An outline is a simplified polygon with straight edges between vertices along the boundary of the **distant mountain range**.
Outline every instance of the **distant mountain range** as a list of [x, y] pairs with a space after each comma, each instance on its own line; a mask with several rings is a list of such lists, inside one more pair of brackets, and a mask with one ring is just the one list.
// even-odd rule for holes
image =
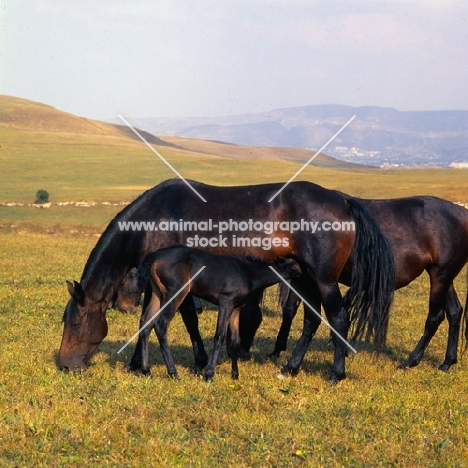
[[[71, 148], [71, 140], [80, 145], [87, 143], [98, 146], [109, 144], [127, 146], [129, 142], [141, 144], [140, 140], [128, 126], [122, 124], [119, 118], [117, 123], [106, 123], [73, 115], [56, 109], [45, 104], [11, 96], [0, 95], [0, 128], [1, 136], [4, 140], [8, 132], [8, 141], [23, 141], [25, 137], [24, 132], [51, 136], [55, 146], [60, 146], [63, 137], [68, 138], [66, 147]], [[146, 141], [168, 154], [181, 152], [189, 158], [209, 157], [213, 156], [228, 159], [286, 161], [302, 164], [309, 160], [314, 153], [302, 148], [288, 148], [268, 146], [264, 147], [254, 147], [216, 142], [176, 136], [166, 136], [159, 138], [138, 127], [139, 134], [144, 137]], [[319, 167], [357, 169], [363, 168], [362, 164], [357, 164], [332, 157], [324, 153], [314, 158], [311, 165]]]
[[324, 150], [328, 155], [349, 162], [378, 166], [468, 166], [468, 111], [399, 111], [391, 108], [373, 107], [355, 107], [339, 105], [319, 105], [274, 110], [270, 112], [211, 118], [131, 118], [133, 124], [154, 135], [163, 136], [174, 135], [251, 146], [265, 146], [318, 149], [326, 142], [355, 114], [356, 119]]

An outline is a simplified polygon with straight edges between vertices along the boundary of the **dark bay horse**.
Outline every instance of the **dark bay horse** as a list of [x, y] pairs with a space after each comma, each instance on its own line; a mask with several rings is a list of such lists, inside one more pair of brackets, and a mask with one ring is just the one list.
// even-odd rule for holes
[[275, 272], [268, 267], [272, 266], [285, 280], [301, 275], [301, 269], [294, 260], [279, 258], [276, 262], [269, 264], [232, 256], [216, 255], [183, 245], [176, 244], [146, 255], [138, 267], [138, 288], [143, 293], [149, 281], [152, 293], [152, 298], [142, 314], [140, 324], [141, 354], [138, 367], [144, 374], [150, 374], [148, 343], [151, 327], [155, 330], [169, 375], [178, 379], [176, 367], [167, 339], [167, 329], [178, 308], [189, 292], [212, 303], [217, 304], [219, 308], [217, 325], [212, 352], [205, 370], [205, 380], [212, 380], [221, 347], [225, 340], [229, 323], [231, 332], [230, 353], [232, 364], [232, 377], [238, 379], [238, 352], [241, 345], [237, 326], [240, 308], [246, 305], [248, 298], [256, 291], [275, 284], [280, 280]]
[[[197, 222], [207, 244], [203, 249], [212, 253], [254, 257], [267, 262], [274, 261], [277, 257], [294, 258], [299, 264], [303, 272], [300, 288], [305, 297], [310, 297], [313, 306], [323, 304], [326, 316], [337, 333], [346, 339], [349, 327], [349, 316], [345, 308], [338, 284], [339, 278], [348, 259], [352, 255], [354, 266], [351, 296], [359, 298], [359, 310], [356, 314], [371, 328], [377, 348], [381, 348], [384, 344], [394, 287], [394, 267], [391, 249], [374, 218], [358, 199], [306, 182], [292, 182], [271, 203], [267, 202], [283, 187], [280, 183], [252, 186], [230, 187], [215, 187], [192, 181], [191, 185], [203, 196], [207, 203], [196, 197], [183, 181], [174, 179], [162, 183], [144, 193], [116, 216], [106, 229], [88, 258], [80, 282], [68, 283], [68, 290], [71, 296], [63, 315], [64, 329], [58, 356], [59, 368], [84, 368], [89, 358], [107, 334], [106, 310], [122, 279], [131, 268], [137, 266], [145, 254], [176, 243], [187, 243], [195, 238], [192, 231], [167, 229], [167, 222]], [[332, 226], [340, 223], [355, 224], [355, 230], [345, 229], [339, 231], [319, 230], [313, 234], [307, 230], [288, 231], [280, 230], [278, 224], [271, 234], [259, 233], [270, 242], [264, 244], [257, 231], [249, 230], [235, 233], [247, 240], [234, 243], [234, 232], [225, 238], [220, 234], [207, 232], [209, 220], [216, 224], [230, 220], [241, 223], [250, 220], [261, 223], [305, 220], [328, 223]], [[207, 357], [198, 328], [197, 316], [193, 311], [193, 301], [186, 300], [180, 306], [182, 317], [190, 335], [195, 356], [195, 366], [201, 368], [206, 365]], [[335, 382], [345, 377], [346, 346], [333, 334], [335, 347], [331, 378]], [[126, 222], [164, 222], [166, 228], [162, 229], [134, 224], [132, 229]], [[141, 341], [139, 340], [131, 364], [135, 367], [142, 364], [139, 360]], [[306, 314], [313, 314], [307, 307]]]
[[[457, 362], [457, 352], [460, 326], [463, 310], [454, 288], [453, 281], [468, 261], [468, 210], [451, 202], [434, 197], [425, 196], [385, 200], [361, 200], [374, 216], [391, 245], [395, 261], [395, 289], [403, 288], [426, 271], [430, 279], [429, 309], [424, 332], [415, 349], [399, 367], [408, 368], [418, 365], [431, 339], [446, 315], [449, 323], [447, 347], [445, 358], [439, 369], [446, 371]], [[285, 350], [291, 324], [301, 301], [287, 286], [281, 283], [283, 318], [274, 349], [270, 356], [277, 356]], [[321, 322], [314, 319], [309, 323], [306, 316], [303, 334], [287, 366], [283, 369], [284, 373], [297, 373], [307, 347]], [[241, 334], [251, 336], [252, 331], [248, 319], [244, 324], [241, 317]], [[352, 270], [352, 257], [344, 267], [344, 272]], [[349, 278], [342, 274], [339, 281], [349, 286]], [[467, 321], [468, 294], [464, 314]], [[468, 326], [464, 332], [468, 340]]]

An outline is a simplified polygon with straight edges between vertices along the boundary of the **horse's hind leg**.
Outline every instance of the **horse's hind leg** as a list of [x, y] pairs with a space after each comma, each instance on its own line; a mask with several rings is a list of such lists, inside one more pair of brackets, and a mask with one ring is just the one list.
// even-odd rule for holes
[[[239, 325], [240, 329], [240, 340], [239, 357], [243, 360], [249, 360], [251, 357], [250, 349], [252, 345], [255, 335], [262, 321], [262, 312], [260, 307], [260, 303], [263, 296], [263, 290], [253, 291], [246, 304], [241, 308], [240, 313]], [[227, 341], [230, 342], [230, 332], [228, 331]]]
[[430, 341], [436, 332], [439, 326], [443, 321], [445, 317], [445, 307], [450, 284], [444, 285], [442, 281], [439, 281], [437, 277], [429, 271], [431, 282], [431, 287], [429, 305], [429, 310], [425, 325], [423, 336], [420, 339], [415, 348], [410, 354], [407, 360], [400, 365], [399, 368], [409, 368], [417, 366], [420, 362], [425, 351]]
[[445, 358], [439, 369], [443, 371], [448, 371], [451, 366], [457, 362], [457, 355], [459, 335], [461, 318], [463, 313], [463, 309], [460, 303], [457, 295], [452, 283], [448, 291], [446, 303], [446, 313], [449, 325], [447, 348]]
[[208, 357], [204, 347], [203, 341], [200, 334], [199, 329], [198, 315], [193, 296], [188, 295], [180, 306], [180, 310], [182, 318], [190, 337], [192, 344], [194, 355], [195, 364], [191, 371], [195, 374], [198, 374], [206, 365], [208, 361]]

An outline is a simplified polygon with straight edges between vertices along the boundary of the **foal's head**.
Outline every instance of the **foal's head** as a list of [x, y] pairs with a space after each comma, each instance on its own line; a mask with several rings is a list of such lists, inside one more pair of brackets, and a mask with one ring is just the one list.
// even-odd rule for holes
[[117, 301], [114, 307], [119, 310], [124, 312], [135, 313], [140, 303], [141, 296], [141, 292], [138, 287], [137, 281], [138, 279], [137, 270], [136, 268], [132, 268], [123, 279], [119, 287]]
[[279, 257], [276, 261], [272, 266], [280, 274], [287, 279], [288, 279], [300, 276], [302, 273], [301, 267], [299, 265], [294, 259]]

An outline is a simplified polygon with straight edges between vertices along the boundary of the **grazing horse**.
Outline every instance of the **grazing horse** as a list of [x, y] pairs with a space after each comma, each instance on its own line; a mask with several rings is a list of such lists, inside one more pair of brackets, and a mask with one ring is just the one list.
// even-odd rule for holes
[[[146, 374], [150, 373], [148, 354], [148, 341], [151, 328], [154, 328], [159, 341], [161, 350], [169, 375], [178, 378], [174, 360], [167, 341], [167, 328], [177, 309], [189, 292], [201, 298], [218, 305], [219, 309], [213, 348], [205, 373], [205, 380], [212, 380], [220, 349], [226, 337], [228, 324], [231, 324], [231, 340], [229, 352], [232, 362], [232, 377], [238, 379], [238, 352], [240, 345], [237, 323], [240, 307], [244, 306], [253, 292], [275, 284], [279, 281], [278, 275], [268, 266], [273, 267], [283, 278], [288, 279], [302, 274], [299, 265], [293, 260], [280, 258], [274, 263], [269, 264], [228, 256], [216, 255], [178, 244], [145, 255], [138, 269], [138, 288], [144, 292], [149, 281], [152, 293], [152, 297], [140, 320], [141, 362], [136, 368]], [[133, 370], [131, 363], [128, 370]], [[152, 327], [148, 326], [152, 321]]]
[[[203, 250], [213, 253], [243, 257], [252, 256], [268, 263], [279, 257], [294, 258], [299, 264], [303, 272], [300, 289], [303, 296], [320, 300], [330, 323], [339, 335], [346, 339], [349, 327], [349, 318], [338, 285], [338, 280], [349, 257], [354, 259], [353, 281], [350, 296], [360, 298], [356, 315], [370, 327], [377, 348], [383, 348], [394, 287], [394, 267], [391, 249], [374, 218], [358, 199], [306, 182], [294, 182], [285, 187], [281, 183], [234, 187], [216, 187], [189, 180], [189, 184], [208, 202], [202, 202], [182, 180], [174, 179], [164, 182], [142, 194], [115, 217], [106, 229], [88, 258], [80, 282], [68, 283], [68, 290], [71, 296], [63, 316], [64, 328], [58, 356], [59, 368], [85, 368], [87, 361], [107, 334], [106, 309], [117, 291], [121, 280], [132, 267], [137, 266], [145, 254], [176, 243], [189, 243], [200, 237], [184, 227], [186, 221], [196, 225], [202, 233]], [[198, 319], [193, 307], [193, 301], [185, 300], [180, 306], [182, 317], [190, 335], [195, 357], [195, 368], [204, 368], [208, 358], [198, 329]], [[305, 230], [280, 229], [280, 225], [293, 221], [311, 220], [331, 226], [340, 225], [355, 225], [355, 229], [332, 231], [323, 229], [315, 233]], [[346, 345], [333, 334], [335, 348], [331, 378], [334, 383], [345, 378]], [[233, 223], [229, 235], [208, 232], [210, 223], [217, 225], [228, 222]], [[249, 223], [268, 223], [275, 228], [268, 234], [250, 229], [243, 230]], [[141, 340], [139, 339], [131, 364], [134, 369], [141, 365]], [[168, 225], [180, 225], [179, 229], [169, 229]], [[239, 242], [239, 231], [243, 241]], [[313, 313], [306, 308], [306, 314]], [[269, 202], [281, 190], [279, 194]]]
[[[447, 347], [445, 358], [439, 369], [445, 371], [457, 362], [457, 352], [460, 326], [463, 310], [454, 288], [453, 281], [468, 261], [468, 210], [460, 206], [439, 198], [426, 196], [384, 200], [361, 200], [374, 216], [391, 245], [395, 262], [395, 288], [398, 289], [406, 286], [426, 271], [430, 278], [429, 309], [423, 335], [414, 350], [399, 367], [408, 368], [418, 365], [431, 339], [446, 315], [449, 323]], [[280, 299], [283, 309], [283, 318], [274, 349], [270, 356], [277, 356], [285, 350], [291, 324], [301, 301], [286, 285], [280, 284]], [[303, 351], [308, 345], [321, 322], [315, 318], [309, 323], [306, 316], [301, 344], [293, 353], [290, 361], [283, 371], [296, 374], [303, 359]], [[241, 338], [244, 333], [251, 337], [252, 332], [248, 317], [244, 322], [241, 315], [240, 322]], [[340, 281], [349, 286], [349, 279], [343, 274]], [[345, 266], [344, 271], [351, 271], [351, 257]], [[468, 294], [465, 309], [465, 323], [468, 318]], [[468, 341], [468, 327], [465, 327], [465, 336]]]

